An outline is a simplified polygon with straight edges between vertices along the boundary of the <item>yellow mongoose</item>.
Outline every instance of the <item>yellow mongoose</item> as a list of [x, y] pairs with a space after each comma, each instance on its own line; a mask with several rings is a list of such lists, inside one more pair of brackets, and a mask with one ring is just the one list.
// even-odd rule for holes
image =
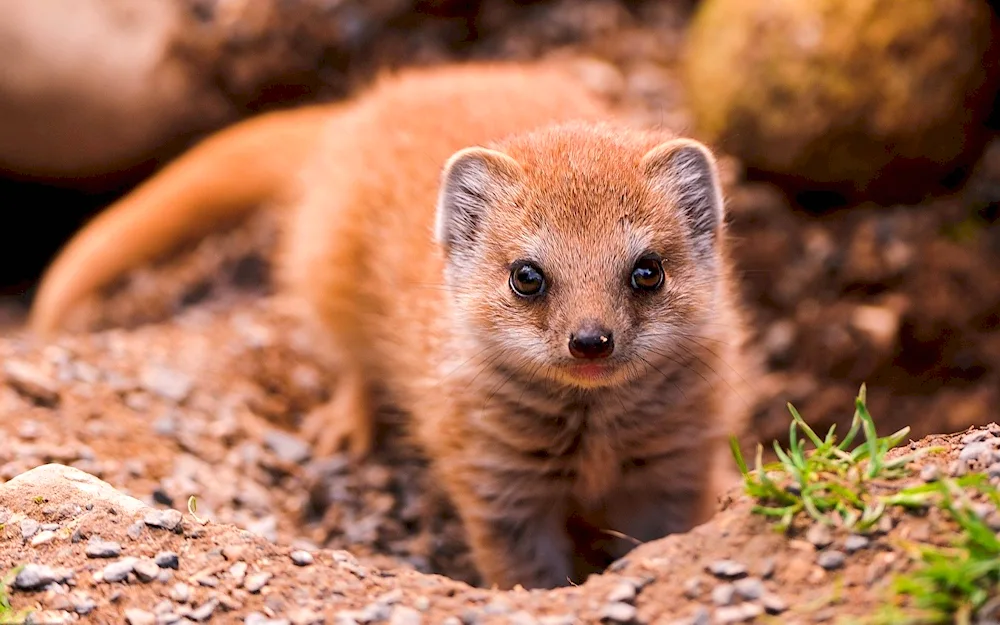
[[336, 358], [339, 373], [330, 404], [308, 418], [304, 428], [324, 453], [346, 442], [358, 457], [370, 448], [374, 405], [388, 402], [407, 411], [412, 432], [465, 523], [476, 564], [488, 584], [545, 587], [565, 584], [625, 553], [630, 544], [599, 536], [605, 528], [644, 541], [689, 528], [707, 518], [730, 474], [727, 436], [743, 429], [747, 408], [732, 388], [744, 369], [742, 326], [726, 251], [723, 204], [714, 157], [699, 142], [605, 123], [610, 113], [570, 75], [546, 66], [469, 65], [405, 71], [334, 107], [275, 114], [235, 126], [202, 144], [82, 231], [44, 277], [31, 321], [35, 331], [53, 332], [72, 303], [136, 264], [254, 203], [286, 194], [291, 199], [279, 268], [283, 287], [308, 302]]

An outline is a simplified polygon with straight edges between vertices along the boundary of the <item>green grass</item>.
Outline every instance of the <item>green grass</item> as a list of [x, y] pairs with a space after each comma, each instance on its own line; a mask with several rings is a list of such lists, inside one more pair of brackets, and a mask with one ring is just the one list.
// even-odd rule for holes
[[936, 506], [955, 523], [956, 531], [949, 547], [904, 542], [903, 548], [914, 560], [910, 571], [893, 579], [890, 598], [878, 613], [860, 621], [869, 625], [954, 623], [972, 625], [976, 612], [992, 599], [1000, 596], [1000, 538], [975, 511], [971, 496], [978, 495], [1000, 510], [1000, 493], [983, 474], [973, 474], [955, 479], [948, 477], [906, 488], [898, 488], [898, 480], [908, 475], [907, 464], [924, 454], [936, 452], [942, 448], [928, 448], [890, 460], [886, 455], [908, 435], [909, 427], [880, 438], [866, 404], [866, 388], [862, 386], [856, 399], [854, 416], [847, 435], [838, 443], [833, 426], [821, 439], [792, 406], [788, 406], [792, 418], [787, 449], [774, 443], [777, 462], [762, 464], [763, 447], [758, 444], [754, 471], [749, 469], [734, 438], [730, 443], [748, 493], [756, 500], [753, 512], [777, 519], [777, 527], [785, 531], [795, 519], [804, 514], [819, 522], [863, 532], [875, 524], [888, 507], [923, 508]]
[[[876, 523], [888, 505], [925, 506], [925, 496], [897, 493], [879, 494], [890, 489], [886, 482], [906, 476], [905, 466], [927, 450], [889, 460], [886, 454], [909, 434], [908, 427], [886, 437], [878, 437], [873, 419], [866, 407], [866, 389], [863, 385], [855, 402], [855, 410], [850, 429], [839, 443], [833, 425], [822, 439], [805, 421], [792, 405], [787, 404], [793, 420], [790, 425], [788, 446], [785, 450], [775, 440], [774, 449], [778, 462], [762, 464], [763, 446], [758, 444], [754, 471], [749, 470], [735, 439], [731, 439], [731, 448], [744, 479], [746, 491], [759, 502], [752, 510], [757, 513], [779, 518], [778, 529], [786, 530], [798, 514], [804, 512], [817, 522], [863, 531]], [[859, 434], [863, 434], [864, 440], [851, 449]]]
[[961, 625], [971, 624], [975, 615], [989, 600], [997, 597], [1000, 583], [1000, 538], [978, 515], [972, 505], [970, 491], [983, 495], [996, 507], [1000, 507], [1000, 494], [984, 474], [974, 474], [958, 479], [948, 479], [916, 488], [936, 496], [936, 504], [956, 523], [957, 530], [949, 548], [910, 543], [907, 548], [916, 563], [911, 571], [896, 578], [893, 583], [894, 601], [872, 622], [876, 624], [905, 623], [955, 623]]
[[7, 589], [22, 567], [19, 566], [0, 579], [0, 625], [19, 625], [24, 623], [31, 610], [21, 610], [15, 611], [11, 606]]

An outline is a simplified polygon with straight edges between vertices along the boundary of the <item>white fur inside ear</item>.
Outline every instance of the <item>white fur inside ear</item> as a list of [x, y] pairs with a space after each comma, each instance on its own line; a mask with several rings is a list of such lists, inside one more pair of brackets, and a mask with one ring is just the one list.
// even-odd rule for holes
[[442, 175], [435, 220], [435, 238], [446, 252], [469, 246], [476, 241], [484, 219], [490, 208], [513, 183], [520, 169], [519, 164], [508, 156], [500, 152], [483, 148], [474, 147], [461, 150], [453, 155], [446, 163]]
[[724, 207], [716, 162], [710, 151], [701, 143], [688, 139], [677, 139], [655, 147], [643, 157], [641, 167], [654, 189], [666, 195], [669, 203], [677, 208], [685, 218], [696, 246], [701, 251], [712, 251], [724, 218]]

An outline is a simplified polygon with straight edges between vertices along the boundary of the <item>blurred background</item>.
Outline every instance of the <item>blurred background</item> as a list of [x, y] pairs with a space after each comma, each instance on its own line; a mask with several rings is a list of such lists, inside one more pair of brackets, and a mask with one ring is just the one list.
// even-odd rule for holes
[[[767, 374], [753, 383], [762, 391], [753, 434], [764, 440], [786, 433], [788, 400], [812, 423], [847, 422], [859, 384], [867, 382], [871, 408], [883, 432], [911, 424], [915, 437], [997, 420], [1000, 415], [1000, 115], [1000, 31], [995, 6], [985, 0], [546, 0], [540, 1], [352, 0], [0, 0], [0, 202], [5, 207], [0, 228], [0, 310], [3, 332], [15, 337], [39, 273], [70, 234], [95, 213], [208, 132], [262, 111], [343, 98], [387, 68], [478, 59], [568, 58], [623, 114], [639, 122], [665, 125], [707, 141], [721, 151], [742, 293], [751, 311], [754, 345], [766, 356]], [[268, 293], [273, 223], [262, 217], [192, 248], [119, 284], [85, 322], [93, 328], [163, 320], [183, 308], [241, 293]]]

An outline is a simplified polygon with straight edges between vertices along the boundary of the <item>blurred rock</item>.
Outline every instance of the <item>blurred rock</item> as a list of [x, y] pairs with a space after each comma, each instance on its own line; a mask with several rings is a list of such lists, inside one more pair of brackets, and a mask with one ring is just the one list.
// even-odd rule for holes
[[176, 55], [176, 44], [189, 25], [180, 2], [131, 2], [127, 0], [47, 0], [43, 2], [6, 2], [0, 25], [0, 170], [29, 178], [89, 177], [128, 167], [147, 157], [151, 148], [197, 123], [219, 123], [225, 115], [225, 106], [217, 94], [203, 88], [191, 66]]
[[1000, 29], [988, 3], [982, 0], [915, 0], [903, 3], [886, 0], [774, 0], [754, 3], [741, 0], [704, 0], [693, 20], [683, 65], [689, 100], [699, 133], [745, 161], [750, 173], [777, 180], [789, 191], [831, 191], [851, 197], [866, 197], [882, 202], [912, 202], [943, 187], [942, 181], [959, 168], [968, 168], [981, 152], [987, 136], [982, 123], [991, 111], [998, 81], [997, 36]]

